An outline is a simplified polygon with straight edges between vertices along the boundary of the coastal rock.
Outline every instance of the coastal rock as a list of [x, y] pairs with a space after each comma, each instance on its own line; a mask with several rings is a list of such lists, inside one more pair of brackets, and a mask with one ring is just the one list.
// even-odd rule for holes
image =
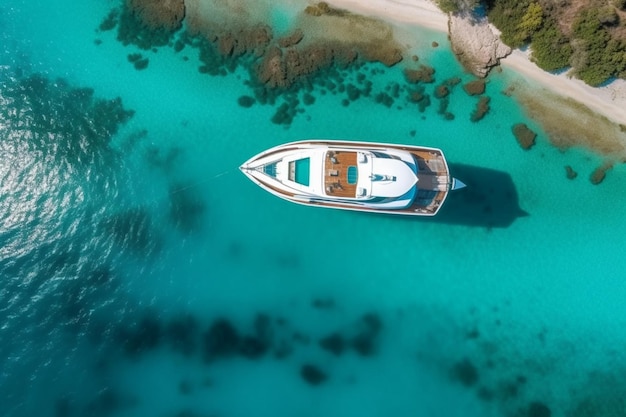
[[499, 37], [493, 30], [486, 17], [480, 17], [468, 10], [462, 10], [458, 12], [450, 14], [448, 23], [449, 33], [452, 48], [457, 57], [467, 70], [480, 77], [485, 77], [491, 68], [499, 64], [500, 59], [509, 55], [513, 50], [501, 42]]
[[127, 0], [127, 5], [144, 24], [153, 29], [164, 29], [170, 31], [174, 31], [180, 28], [185, 15], [185, 7], [184, 0]]

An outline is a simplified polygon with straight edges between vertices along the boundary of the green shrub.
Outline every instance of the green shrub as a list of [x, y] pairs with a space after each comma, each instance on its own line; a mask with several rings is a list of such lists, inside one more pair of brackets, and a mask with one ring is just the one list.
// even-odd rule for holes
[[488, 6], [488, 18], [501, 32], [501, 38], [504, 43], [514, 48], [522, 46], [527, 43], [529, 33], [520, 27], [524, 17], [527, 13], [530, 2], [529, 0], [523, 0], [519, 1], [515, 0], [493, 0]]
[[554, 71], [566, 67], [570, 65], [570, 61], [573, 51], [568, 39], [559, 31], [555, 20], [550, 18], [546, 20], [540, 30], [535, 33], [532, 38], [532, 60], [541, 68], [547, 71]]
[[613, 39], [608, 31], [601, 23], [599, 18], [600, 14], [599, 9], [589, 9], [582, 12], [574, 24], [574, 34], [580, 45], [580, 54], [582, 58], [577, 61], [576, 75], [590, 85], [595, 86], [602, 84], [611, 78], [617, 76], [626, 71], [626, 43], [622, 40]]
[[459, 10], [459, 6], [456, 1], [457, 0], [436, 0], [437, 5], [443, 12], [447, 13], [451, 13], [455, 12]]

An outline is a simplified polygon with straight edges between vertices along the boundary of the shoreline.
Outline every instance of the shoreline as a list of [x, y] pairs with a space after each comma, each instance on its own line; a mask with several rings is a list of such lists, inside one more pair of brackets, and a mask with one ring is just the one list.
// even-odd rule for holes
[[[530, 61], [528, 54], [517, 49], [509, 56], [501, 60], [501, 68], [510, 69], [528, 79], [537, 82], [538, 86], [544, 88], [557, 95], [571, 99], [588, 107], [593, 111], [617, 124], [626, 124], [626, 112], [622, 109], [626, 108], [626, 80], [617, 80], [606, 86], [600, 87], [592, 87], [579, 80], [568, 77], [565, 73], [556, 75], [543, 70]], [[398, 23], [418, 25], [427, 28], [448, 33], [448, 16], [444, 13], [430, 0], [370, 0], [366, 2], [355, 0], [331, 0], [330, 4], [335, 7], [343, 8], [356, 13], [392, 21]]]

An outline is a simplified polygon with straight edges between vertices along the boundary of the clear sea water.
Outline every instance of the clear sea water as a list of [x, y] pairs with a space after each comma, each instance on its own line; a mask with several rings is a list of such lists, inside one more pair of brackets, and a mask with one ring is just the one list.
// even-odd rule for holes
[[[540, 129], [504, 91], [517, 79], [514, 73], [492, 73], [487, 86], [491, 109], [481, 122], [469, 121], [477, 99], [454, 87], [448, 109], [456, 117], [450, 122], [437, 112], [437, 98], [423, 113], [400, 98], [390, 108], [366, 96], [344, 106], [345, 93], [332, 94], [314, 90], [315, 101], [287, 127], [271, 122], [278, 105], [239, 106], [238, 97], [251, 94], [245, 67], [223, 77], [199, 73], [198, 52], [189, 47], [178, 53], [167, 47], [143, 54], [149, 58], [148, 68], [138, 72], [126, 57], [138, 49], [116, 42], [115, 33], [96, 30], [116, 1], [17, 0], [0, 4], [0, 414], [4, 416], [417, 416], [421, 417], [492, 416], [626, 416], [626, 307], [626, 276], [624, 167], [618, 164], [597, 187], [587, 177], [603, 160], [582, 149], [559, 150], [551, 146]], [[240, 163], [260, 151], [286, 141], [320, 137], [420, 144], [443, 148], [455, 174], [469, 186], [451, 196], [439, 217], [413, 219], [309, 208], [284, 202], [258, 188], [237, 171]], [[435, 67], [437, 82], [456, 76], [470, 80], [451, 54], [444, 34], [415, 30], [420, 61]], [[394, 83], [406, 85], [401, 69], [370, 64], [362, 70], [379, 93]], [[539, 133], [537, 146], [522, 151], [511, 133], [511, 125], [523, 121]], [[289, 11], [275, 9], [271, 18], [287, 33]], [[565, 177], [567, 164], [580, 174], [573, 181]], [[347, 72], [344, 79], [356, 83], [356, 73]]]

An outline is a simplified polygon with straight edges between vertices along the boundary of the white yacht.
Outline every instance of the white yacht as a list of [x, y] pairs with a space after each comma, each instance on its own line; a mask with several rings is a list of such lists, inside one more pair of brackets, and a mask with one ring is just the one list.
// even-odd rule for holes
[[406, 215], [433, 216], [440, 210], [450, 190], [465, 187], [463, 183], [450, 176], [446, 160], [441, 150], [427, 147], [382, 143], [324, 140], [304, 140], [280, 145], [260, 153], [244, 163], [240, 168], [245, 175], [258, 185], [276, 196], [300, 204], [341, 209]]

